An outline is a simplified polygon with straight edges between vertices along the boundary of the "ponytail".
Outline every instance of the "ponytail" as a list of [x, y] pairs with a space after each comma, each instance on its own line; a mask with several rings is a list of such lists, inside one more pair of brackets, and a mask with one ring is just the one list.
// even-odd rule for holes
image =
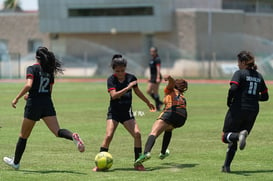
[[45, 47], [39, 47], [36, 52], [36, 58], [39, 62], [41, 66], [43, 71], [48, 73], [51, 74], [63, 73], [63, 69], [61, 67], [61, 62], [57, 59], [55, 57], [54, 53], [50, 51]]
[[258, 70], [257, 69], [257, 65], [255, 63], [255, 59], [254, 55], [250, 52], [246, 51], [241, 51], [237, 56], [239, 61], [247, 63], [246, 64], [248, 69]]

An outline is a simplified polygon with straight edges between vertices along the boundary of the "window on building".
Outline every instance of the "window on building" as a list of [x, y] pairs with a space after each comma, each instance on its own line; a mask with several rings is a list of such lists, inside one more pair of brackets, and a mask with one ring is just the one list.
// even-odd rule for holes
[[223, 9], [235, 9], [242, 10], [246, 12], [264, 13], [273, 13], [273, 1], [267, 0], [223, 0], [223, 4], [222, 5]]
[[103, 16], [147, 16], [152, 15], [154, 14], [153, 7], [113, 7], [109, 8], [77, 8], [69, 9], [68, 12], [69, 16], [72, 17], [91, 17], [96, 16], [94, 17]]
[[38, 39], [32, 39], [28, 40], [28, 52], [31, 53], [36, 52], [37, 48], [40, 46], [42, 46], [42, 41]]
[[8, 53], [8, 41], [4, 39], [0, 39], [0, 61], [3, 60], [7, 59]]

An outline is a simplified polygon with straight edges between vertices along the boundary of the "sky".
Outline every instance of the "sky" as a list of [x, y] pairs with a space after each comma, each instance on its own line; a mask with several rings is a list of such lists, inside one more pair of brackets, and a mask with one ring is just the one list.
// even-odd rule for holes
[[[20, 3], [21, 8], [25, 11], [29, 11], [38, 10], [38, 0], [18, 0]], [[5, 0], [0, 0], [0, 1], [1, 7], [2, 5]]]

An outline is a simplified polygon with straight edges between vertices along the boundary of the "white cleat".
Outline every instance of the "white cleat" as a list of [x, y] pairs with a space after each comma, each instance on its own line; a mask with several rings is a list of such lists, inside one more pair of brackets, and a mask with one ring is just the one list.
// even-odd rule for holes
[[246, 139], [248, 135], [248, 131], [246, 130], [244, 130], [240, 132], [239, 135], [239, 149], [242, 150], [245, 148], [246, 144]]
[[16, 170], [18, 170], [20, 166], [20, 164], [14, 164], [14, 158], [7, 157], [3, 157], [3, 161], [8, 165]]
[[72, 137], [73, 141], [76, 145], [78, 149], [80, 152], [84, 152], [85, 150], [84, 142], [82, 141], [80, 137], [77, 133], [73, 133]]

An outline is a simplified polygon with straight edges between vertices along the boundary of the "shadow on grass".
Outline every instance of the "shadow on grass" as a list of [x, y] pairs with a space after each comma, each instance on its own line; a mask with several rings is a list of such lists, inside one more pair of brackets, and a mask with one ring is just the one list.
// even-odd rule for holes
[[273, 170], [253, 170], [251, 171], [233, 171], [229, 174], [234, 174], [246, 176], [249, 176], [256, 173], [273, 173]]
[[150, 171], [154, 170], [167, 169], [181, 169], [188, 168], [192, 168], [198, 165], [199, 164], [181, 164], [172, 162], [170, 163], [165, 163], [161, 164], [161, 166], [154, 167], [149, 169]]
[[84, 175], [88, 175], [85, 173], [78, 172], [74, 171], [60, 170], [19, 170], [17, 171], [22, 172], [26, 174], [33, 174], [31, 173], [44, 174], [59, 173], [68, 173], [73, 174]]
[[[198, 165], [199, 164], [186, 164], [170, 163], [164, 163], [160, 165], [155, 167], [145, 167], [146, 171], [160, 170], [165, 169], [177, 169], [192, 168]], [[137, 171], [133, 168], [115, 168], [105, 171], [106, 172], [123, 171]]]

